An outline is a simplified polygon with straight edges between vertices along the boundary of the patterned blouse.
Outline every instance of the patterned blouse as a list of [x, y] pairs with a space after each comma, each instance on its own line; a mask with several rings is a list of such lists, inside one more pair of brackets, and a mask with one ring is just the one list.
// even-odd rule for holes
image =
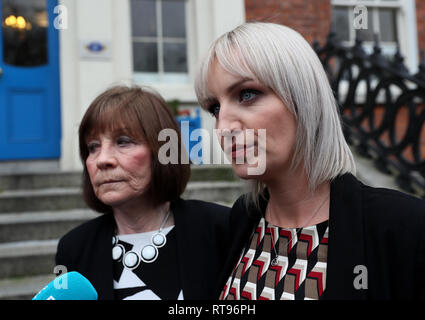
[[[326, 279], [328, 235], [328, 221], [300, 229], [278, 227], [270, 224], [262, 217], [254, 232], [250, 242], [241, 255], [220, 296], [220, 300], [239, 300], [243, 299], [254, 300], [286, 300], [319, 299], [325, 289]], [[276, 261], [276, 252], [278, 256]]]

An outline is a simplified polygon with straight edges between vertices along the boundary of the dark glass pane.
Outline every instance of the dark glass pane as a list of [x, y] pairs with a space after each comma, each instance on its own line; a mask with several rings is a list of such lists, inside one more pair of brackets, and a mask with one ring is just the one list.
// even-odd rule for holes
[[131, 13], [132, 35], [135, 37], [157, 37], [156, 2], [155, 0], [131, 0]]
[[380, 41], [396, 42], [397, 40], [396, 27], [396, 13], [394, 9], [379, 9], [380, 34]]
[[46, 0], [2, 0], [2, 15], [3, 49], [3, 61], [8, 64], [19, 66], [35, 66], [47, 64], [47, 37], [48, 19], [46, 7]]
[[348, 8], [346, 7], [333, 7], [332, 10], [332, 29], [336, 34], [338, 38], [338, 40], [343, 41], [348, 41], [350, 40], [349, 35], [349, 21]]
[[162, 0], [162, 15], [163, 33], [163, 37], [173, 37], [184, 38], [186, 37], [185, 16], [185, 2], [177, 0]]
[[157, 43], [153, 42], [143, 43], [133, 42], [133, 61], [134, 71], [145, 72], [158, 72], [158, 60], [157, 47]]
[[187, 72], [187, 59], [186, 44], [176, 43], [164, 43], [164, 72], [172, 72], [183, 73]]

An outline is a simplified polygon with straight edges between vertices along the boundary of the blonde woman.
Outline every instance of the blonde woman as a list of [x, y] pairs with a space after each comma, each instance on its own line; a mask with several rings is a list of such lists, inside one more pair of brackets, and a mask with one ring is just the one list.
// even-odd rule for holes
[[[217, 129], [227, 133], [219, 137], [223, 145], [229, 136], [232, 147], [223, 149], [231, 159], [233, 167], [239, 177], [253, 180], [253, 193], [241, 197], [233, 206], [231, 214], [232, 245], [221, 283], [220, 299], [362, 299], [425, 298], [425, 236], [425, 201], [395, 191], [372, 188], [363, 184], [355, 178], [355, 165], [352, 154], [343, 136], [337, 105], [324, 70], [316, 54], [302, 36], [288, 27], [270, 23], [245, 23], [217, 39], [212, 45], [200, 68], [196, 84], [196, 92], [201, 105], [215, 117]], [[235, 161], [243, 157], [247, 160], [248, 154], [263, 155], [265, 171], [257, 175], [250, 174], [248, 170], [258, 164], [251, 161]], [[249, 130], [255, 131], [253, 142], [239, 137]], [[260, 130], [265, 130], [266, 143], [260, 143]]]

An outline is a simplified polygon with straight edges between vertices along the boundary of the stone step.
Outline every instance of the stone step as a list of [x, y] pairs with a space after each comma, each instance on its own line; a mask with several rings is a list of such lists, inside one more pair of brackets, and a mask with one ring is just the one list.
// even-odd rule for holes
[[[0, 211], [5, 211], [0, 213], [0, 279], [13, 277], [28, 276], [50, 273], [54, 265], [54, 256], [58, 239], [71, 229], [89, 219], [95, 218], [97, 214], [88, 208], [76, 208], [68, 198], [81, 198], [79, 189], [61, 188], [59, 189], [29, 190], [19, 190], [4, 192], [0, 197]], [[214, 182], [190, 182], [182, 198], [188, 199], [199, 199], [231, 206], [244, 190], [244, 184], [240, 181], [218, 181]], [[58, 205], [62, 198], [70, 203], [69, 207], [62, 204]], [[15, 201], [16, 207], [7, 204], [11, 199]], [[60, 210], [46, 210], [46, 208], [60, 208]], [[15, 211], [10, 210], [15, 207]], [[34, 210], [25, 210], [29, 208]]]
[[[56, 251], [58, 239], [71, 229], [84, 222], [97, 216], [98, 214], [88, 209], [86, 210], [70, 210], [54, 212], [43, 212], [11, 214], [6, 214], [0, 215], [0, 279], [7, 278], [42, 274], [53, 272], [54, 264], [54, 258]], [[231, 206], [232, 203], [218, 202], [221, 204]]]
[[239, 177], [237, 177], [232, 168], [231, 165], [191, 165], [191, 174], [190, 181], [193, 182], [218, 181], [240, 181]]
[[50, 189], [19, 190], [5, 191], [0, 194], [0, 213], [23, 212], [45, 211], [64, 210], [68, 209], [87, 208], [82, 198], [80, 188], [48, 188]]
[[[0, 175], [0, 299], [31, 299], [37, 292], [54, 278], [53, 269], [58, 239], [71, 229], [89, 219], [96, 217], [96, 213], [87, 208], [81, 196], [80, 182], [81, 178], [81, 172], [54, 172], [51, 173]], [[245, 184], [235, 176], [230, 166], [192, 166], [192, 172], [190, 181], [182, 197], [186, 199], [197, 199], [219, 203], [230, 206], [244, 190]]]
[[0, 175], [0, 191], [13, 190], [24, 190], [39, 189], [52, 188], [75, 187], [80, 187], [81, 183], [81, 172], [52, 172], [50, 173], [28, 173], [6, 174]]
[[[86, 208], [75, 209], [44, 211], [14, 212], [8, 212], [0, 214], [0, 243], [17, 241], [54, 239], [58, 238], [73, 228], [87, 220], [96, 217], [98, 213]], [[201, 199], [231, 206], [233, 203], [242, 192], [242, 186], [240, 182], [207, 182], [194, 182], [189, 184], [187, 190], [182, 196], [187, 199]], [[16, 193], [22, 193], [22, 191], [16, 191]], [[38, 193], [32, 191], [31, 194]], [[40, 205], [39, 201], [36, 205]]]
[[187, 199], [195, 199], [212, 202], [229, 204], [232, 205], [238, 198], [241, 194], [247, 192], [247, 184], [242, 181], [219, 181], [213, 182], [207, 181], [209, 182], [193, 182], [189, 183], [185, 191], [182, 196], [182, 198]]
[[52, 240], [43, 240], [25, 241], [4, 243], [0, 244], [0, 278], [3, 279], [52, 273], [55, 266], [55, 256], [58, 240], [54, 239]]
[[[7, 191], [0, 193], [0, 215], [5, 213], [47, 211], [52, 211], [87, 208], [81, 195], [81, 189], [77, 188], [53, 188], [49, 189], [19, 190]], [[211, 181], [206, 182], [189, 182], [185, 192], [182, 196], [183, 198], [204, 200], [205, 201], [233, 203], [241, 193], [243, 189], [244, 183], [240, 181]]]
[[55, 276], [52, 272], [52, 274], [46, 274], [34, 276], [20, 277], [16, 278], [0, 279], [0, 300], [30, 300], [43, 288], [55, 278]]
[[[25, 217], [28, 224], [31, 221], [42, 224], [44, 222], [52, 227], [51, 234], [57, 234], [62, 230], [63, 232], [54, 239], [19, 241], [12, 241], [0, 243], [0, 279], [39, 275], [41, 274], [52, 273], [55, 266], [54, 260], [57, 247], [58, 239], [70, 229], [88, 219], [94, 218], [96, 214], [88, 210], [71, 210], [60, 212], [30, 213], [18, 214]], [[31, 232], [34, 238], [40, 239], [43, 235], [40, 230], [44, 230], [42, 225], [37, 230], [36, 224]], [[61, 220], [66, 221], [74, 219], [75, 217], [74, 226], [68, 225], [69, 229], [63, 230], [59, 223]], [[14, 222], [14, 216], [10, 215], [5, 215], [1, 220], [2, 223]], [[15, 225], [11, 224], [10, 228], [19, 228], [19, 222]], [[59, 227], [55, 230], [55, 223], [51, 223], [51, 220], [55, 220]], [[229, 203], [221, 203], [225, 205], [232, 205]], [[19, 239], [25, 239], [24, 236]]]
[[75, 209], [73, 210], [36, 212], [14, 213], [5, 213], [0, 215], [0, 243], [32, 240], [36, 239], [38, 240], [57, 239], [73, 228], [82, 223], [97, 216], [97, 213], [88, 209]]
[[[39, 189], [62, 188], [79, 188], [81, 185], [81, 177], [82, 173], [80, 171], [74, 172], [70, 172], [54, 171], [56, 172], [7, 174], [0, 174], [0, 192], [10, 190], [24, 190]], [[230, 165], [192, 165], [190, 181], [229, 181], [238, 180]]]

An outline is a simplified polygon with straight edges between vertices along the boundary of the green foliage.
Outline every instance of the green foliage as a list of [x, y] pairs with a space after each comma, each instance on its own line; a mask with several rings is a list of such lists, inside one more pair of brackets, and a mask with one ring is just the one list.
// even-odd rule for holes
[[178, 115], [178, 108], [180, 105], [180, 101], [176, 99], [174, 99], [170, 101], [167, 101], [168, 104], [170, 109], [171, 109], [172, 113], [176, 116]]

